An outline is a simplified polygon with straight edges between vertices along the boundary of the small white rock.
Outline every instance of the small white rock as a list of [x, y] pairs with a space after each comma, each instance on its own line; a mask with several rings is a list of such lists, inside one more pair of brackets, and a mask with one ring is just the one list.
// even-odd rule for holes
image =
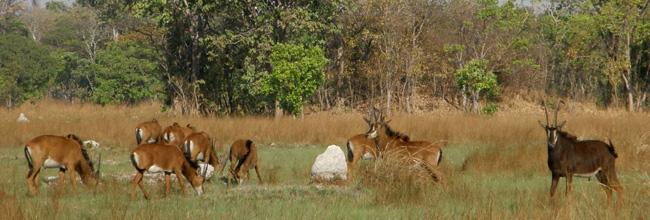
[[335, 145], [330, 145], [325, 152], [317, 156], [311, 170], [311, 178], [315, 180], [322, 181], [345, 180], [347, 179], [347, 167], [346, 158], [344, 153], [339, 146]]
[[24, 113], [20, 113], [20, 114], [16, 121], [19, 123], [27, 123], [31, 121], [26, 117], [26, 115]]
[[99, 147], [100, 145], [99, 143], [93, 140], [87, 140], [82, 142], [85, 147], [88, 148], [94, 149]]
[[[214, 173], [214, 168], [212, 165], [204, 163], [200, 163], [199, 166], [199, 168], [197, 170], [197, 174], [201, 176], [203, 176], [207, 179], [210, 179]], [[206, 167], [207, 165], [207, 169]]]

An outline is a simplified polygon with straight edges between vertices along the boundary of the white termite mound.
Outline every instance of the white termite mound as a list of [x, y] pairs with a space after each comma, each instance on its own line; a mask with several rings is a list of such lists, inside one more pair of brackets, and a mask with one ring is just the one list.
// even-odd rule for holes
[[319, 181], [324, 181], [347, 180], [347, 167], [346, 158], [344, 153], [339, 146], [335, 145], [329, 145], [325, 152], [317, 156], [315, 161], [311, 169], [311, 176], [312, 180]]

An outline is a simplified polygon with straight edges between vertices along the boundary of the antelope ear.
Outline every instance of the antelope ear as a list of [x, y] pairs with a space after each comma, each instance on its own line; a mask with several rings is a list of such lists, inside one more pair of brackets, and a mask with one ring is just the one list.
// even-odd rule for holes
[[387, 124], [391, 122], [393, 120], [391, 119], [387, 120], [383, 123], [386, 124]]
[[538, 120], [539, 125], [543, 128], [547, 128], [546, 127], [542, 122]]
[[175, 122], [171, 125], [174, 126], [181, 126], [176, 122]]
[[365, 117], [363, 118], [364, 120], [367, 124], [371, 124], [370, 120], [367, 118]]
[[564, 121], [560, 123], [561, 124], [556, 127], [559, 129], [563, 129], [561, 128], [565, 125], [566, 121]]

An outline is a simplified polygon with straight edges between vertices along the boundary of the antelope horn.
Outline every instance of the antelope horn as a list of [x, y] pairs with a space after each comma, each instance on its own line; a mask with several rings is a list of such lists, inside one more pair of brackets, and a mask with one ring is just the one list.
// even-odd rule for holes
[[554, 121], [556, 128], [558, 124], [557, 123], [557, 119], [558, 119], [557, 115], [559, 111], [562, 104], [563, 104], [565, 103], [561, 100], [559, 100], [559, 101], [556, 108], [554, 115], [555, 118]]
[[100, 177], [101, 173], [100, 171], [101, 167], [101, 165], [102, 157], [101, 152], [98, 157], [97, 169], [96, 169], [95, 173], [95, 177], [98, 178]]
[[546, 124], [548, 125], [550, 124], [549, 122], [549, 118], [547, 108], [545, 102], [546, 101], [542, 101], [543, 108], [545, 113], [546, 120]]

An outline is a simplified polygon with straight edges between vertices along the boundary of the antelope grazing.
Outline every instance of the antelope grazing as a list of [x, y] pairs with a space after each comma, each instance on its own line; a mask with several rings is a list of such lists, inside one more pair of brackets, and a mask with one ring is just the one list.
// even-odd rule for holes
[[199, 196], [203, 193], [203, 188], [204, 178], [198, 174], [190, 162], [186, 160], [182, 151], [176, 146], [161, 144], [141, 144], [132, 151], [130, 159], [137, 172], [132, 182], [131, 191], [131, 198], [136, 199], [136, 186], [139, 186], [146, 200], [150, 197], [144, 188], [142, 181], [145, 171], [155, 173], [164, 172], [165, 176], [165, 196], [169, 195], [171, 184], [171, 173], [174, 173], [178, 179], [178, 182], [183, 193], [186, 193], [184, 182], [181, 175], [185, 176]]
[[598, 180], [602, 185], [606, 193], [608, 205], [611, 205], [612, 190], [618, 192], [618, 204], [621, 205], [623, 189], [617, 177], [615, 166], [615, 161], [618, 156], [611, 141], [608, 143], [596, 140], [587, 140], [579, 141], [576, 136], [570, 134], [561, 129], [567, 121], [564, 121], [558, 125], [557, 120], [557, 114], [562, 103], [558, 103], [554, 116], [554, 124], [550, 124], [546, 106], [543, 102], [546, 119], [546, 126], [540, 120], [539, 123], [545, 130], [547, 139], [548, 161], [548, 166], [551, 172], [552, 181], [550, 191], [551, 198], [554, 196], [560, 177], [566, 177], [566, 191], [565, 195], [568, 196], [571, 190], [573, 177], [591, 177], [595, 175]]
[[231, 146], [229, 154], [230, 166], [229, 172], [227, 180], [229, 185], [231, 182], [231, 177], [232, 175], [239, 184], [243, 183], [244, 180], [248, 179], [249, 173], [249, 169], [254, 168], [260, 183], [262, 182], [257, 161], [257, 149], [255, 144], [250, 140], [245, 140], [239, 139], [234, 142]]
[[[28, 188], [30, 195], [35, 195], [38, 193], [37, 182], [36, 180], [41, 168], [59, 168], [58, 174], [59, 186], [63, 190], [65, 179], [65, 172], [71, 169], [72, 171], [68, 172], [73, 189], [76, 189], [76, 176], [75, 172], [79, 174], [83, 183], [90, 186], [95, 186], [97, 182], [97, 178], [99, 174], [99, 169], [94, 170], [94, 166], [86, 150], [83, 146], [80, 139], [76, 135], [70, 134], [65, 137], [61, 136], [45, 135], [39, 136], [27, 142], [24, 148], [24, 152], [28, 165], [29, 169], [27, 177]], [[98, 162], [101, 163], [101, 155]]]
[[441, 180], [441, 176], [437, 174], [436, 170], [442, 159], [442, 146], [438, 144], [434, 144], [426, 141], [411, 141], [408, 136], [395, 131], [390, 128], [388, 124], [390, 121], [385, 121], [384, 115], [380, 113], [379, 120], [375, 119], [369, 122], [370, 127], [367, 136], [375, 141], [377, 150], [380, 156], [384, 155], [397, 156], [397, 158], [409, 160], [407, 162], [416, 164], [425, 168], [436, 182]]
[[216, 170], [220, 164], [216, 155], [215, 151], [214, 144], [208, 134], [204, 132], [196, 132], [198, 133], [193, 133], [185, 139], [183, 151], [186, 157], [190, 162], [194, 163], [203, 162], [212, 165]]
[[175, 121], [172, 125], [165, 128], [163, 133], [163, 137], [164, 143], [180, 147], [184, 142], [185, 138], [196, 131], [196, 129], [189, 124], [187, 124], [185, 128], [181, 126], [177, 123]]
[[143, 122], [137, 125], [136, 128], [136, 142], [139, 146], [144, 140], [147, 143], [156, 143], [160, 141], [160, 138], [162, 134], [162, 129], [160, 125], [156, 119], [152, 119], [151, 121]]

